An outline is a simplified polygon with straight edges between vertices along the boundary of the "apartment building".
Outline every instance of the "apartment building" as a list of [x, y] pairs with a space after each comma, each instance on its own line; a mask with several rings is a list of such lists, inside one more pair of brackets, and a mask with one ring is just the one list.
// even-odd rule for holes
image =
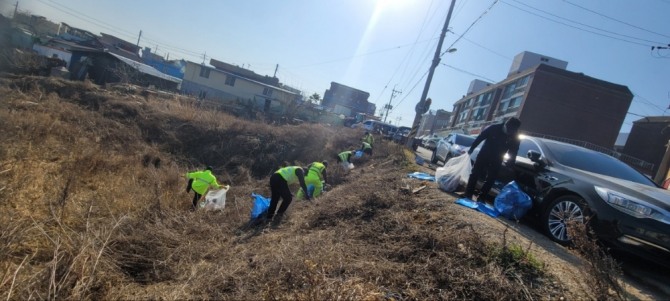
[[559, 137], [588, 142], [600, 146], [611, 149], [614, 145], [625, 117], [632, 101], [633, 95], [627, 87], [584, 75], [584, 74], [566, 70], [567, 62], [529, 52], [523, 52], [516, 56], [507, 78], [498, 83], [471, 84], [467, 94], [455, 103], [448, 130], [458, 130], [473, 134], [478, 134], [489, 125], [502, 122], [511, 117], [516, 117], [522, 120], [521, 132], [531, 133]]
[[334, 82], [331, 82], [330, 88], [325, 91], [321, 105], [329, 109], [338, 114], [342, 114], [348, 117], [354, 117], [358, 113], [374, 115], [376, 108], [375, 104], [370, 103], [368, 100], [370, 94], [367, 92]]

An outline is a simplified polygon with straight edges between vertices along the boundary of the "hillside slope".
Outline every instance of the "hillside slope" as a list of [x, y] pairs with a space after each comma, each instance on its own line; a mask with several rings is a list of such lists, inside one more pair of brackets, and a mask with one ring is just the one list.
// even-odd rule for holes
[[[602, 297], [574, 279], [560, 279], [523, 244], [508, 239], [502, 226], [491, 240], [462, 216], [468, 211], [453, 204], [453, 197], [445, 194], [403, 192], [406, 185], [420, 185], [404, 178], [413, 167], [402, 148], [378, 139], [374, 157], [356, 162], [357, 168], [346, 175], [333, 166], [328, 170], [333, 187], [315, 202], [293, 201], [287, 218], [279, 228], [246, 227], [252, 202], [251, 192], [269, 195], [268, 176], [284, 162], [305, 165], [313, 161], [328, 159], [332, 163], [337, 152], [358, 144], [361, 131], [320, 125], [278, 126], [238, 119], [178, 96], [145, 93], [124, 87], [106, 90], [90, 84], [35, 77], [7, 77], [0, 80], [0, 136], [4, 137], [0, 151], [0, 226], [0, 297], [12, 299], [220, 299], [235, 300], [268, 299], [329, 300], [493, 299], [502, 300], [577, 298]], [[224, 212], [188, 212], [191, 196], [185, 193], [184, 173], [211, 164], [220, 182], [232, 185]]]

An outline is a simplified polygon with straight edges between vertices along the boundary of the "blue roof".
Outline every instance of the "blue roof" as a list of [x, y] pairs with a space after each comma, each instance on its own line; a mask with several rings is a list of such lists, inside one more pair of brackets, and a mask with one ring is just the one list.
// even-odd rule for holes
[[162, 79], [178, 83], [180, 83], [183, 81], [181, 79], [166, 74], [159, 71], [153, 67], [124, 57], [110, 52], [107, 52], [111, 55], [117, 58], [128, 65], [142, 73], [148, 74]]

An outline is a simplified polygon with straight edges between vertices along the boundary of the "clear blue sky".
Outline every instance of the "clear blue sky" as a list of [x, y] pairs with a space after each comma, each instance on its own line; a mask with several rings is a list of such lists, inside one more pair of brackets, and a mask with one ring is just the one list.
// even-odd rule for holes
[[[141, 46], [157, 47], [159, 54], [201, 62], [203, 55], [247, 68], [264, 75], [272, 75], [278, 63], [277, 77], [284, 83], [303, 90], [307, 96], [317, 92], [322, 96], [332, 80], [370, 93], [370, 100], [380, 108], [390, 100], [392, 88], [403, 92], [391, 101], [394, 108], [387, 120], [407, 126], [413, 120], [415, 103], [419, 100], [450, 2], [446, 0], [225, 0], [218, 1], [132, 0], [19, 0], [19, 9], [98, 33], [105, 32], [135, 43], [142, 29]], [[498, 82], [505, 78], [515, 55], [523, 51], [530, 51], [567, 61], [569, 70], [629, 87], [635, 97], [621, 131], [627, 132], [640, 115], [662, 116], [670, 103], [670, 50], [651, 51], [651, 46], [667, 46], [670, 42], [670, 0], [457, 0], [442, 51], [450, 47], [457, 48], [457, 52], [445, 54], [436, 70], [428, 95], [434, 100], [431, 109], [453, 110], [453, 103], [465, 94], [471, 80], [476, 78]], [[11, 16], [16, 0], [0, 0], [0, 11]]]

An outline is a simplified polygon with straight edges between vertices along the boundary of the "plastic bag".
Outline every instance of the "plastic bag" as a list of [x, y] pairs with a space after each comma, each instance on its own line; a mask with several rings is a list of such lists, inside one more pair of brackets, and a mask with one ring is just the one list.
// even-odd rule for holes
[[226, 200], [226, 194], [230, 186], [226, 185], [221, 188], [222, 189], [208, 191], [205, 196], [205, 200], [200, 204], [201, 208], [208, 210], [222, 210], [225, 208]]
[[363, 151], [359, 150], [355, 152], [354, 157], [355, 158], [361, 158], [363, 155]]
[[464, 154], [447, 161], [444, 166], [436, 169], [435, 177], [441, 189], [448, 192], [453, 192], [457, 190], [459, 185], [466, 185], [472, 168], [469, 154]]
[[250, 194], [254, 199], [254, 203], [251, 212], [251, 219], [255, 219], [263, 215], [268, 209], [270, 205], [270, 199], [254, 193]]
[[532, 201], [528, 195], [522, 191], [516, 182], [512, 181], [503, 187], [503, 188], [494, 201], [494, 208], [503, 216], [509, 219], [518, 220], [523, 217], [532, 206]]

